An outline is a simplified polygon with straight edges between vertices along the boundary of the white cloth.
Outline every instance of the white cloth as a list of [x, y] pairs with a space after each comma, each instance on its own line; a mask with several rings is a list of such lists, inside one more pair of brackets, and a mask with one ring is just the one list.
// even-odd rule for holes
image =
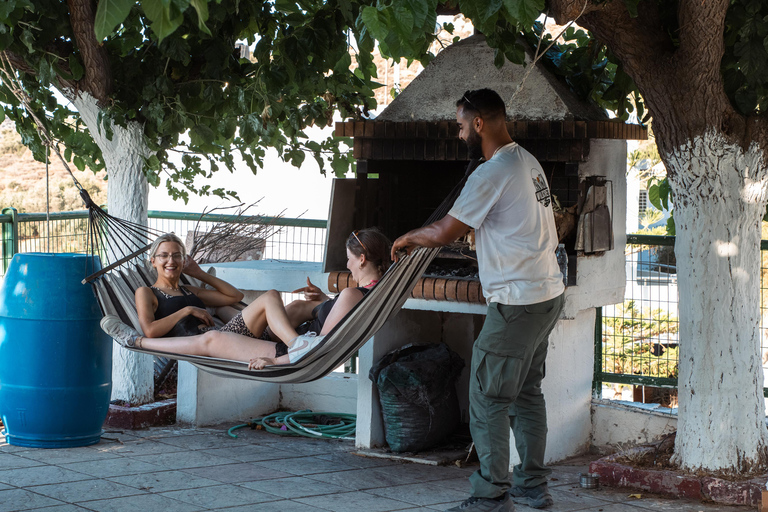
[[565, 291], [555, 252], [558, 242], [549, 187], [540, 164], [530, 153], [513, 142], [503, 147], [488, 161], [480, 165], [472, 174], [448, 215], [475, 229], [480, 279], [486, 301], [509, 305], [523, 305], [539, 303], [556, 297]]

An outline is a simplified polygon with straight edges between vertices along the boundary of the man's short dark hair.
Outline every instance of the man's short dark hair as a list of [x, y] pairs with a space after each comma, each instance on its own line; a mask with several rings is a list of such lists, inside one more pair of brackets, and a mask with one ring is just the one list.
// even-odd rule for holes
[[506, 120], [506, 110], [504, 102], [497, 92], [487, 88], [482, 89], [470, 90], [465, 92], [463, 96], [456, 103], [456, 107], [463, 107], [465, 111], [473, 111], [480, 117], [491, 119], [499, 115], [503, 116]]

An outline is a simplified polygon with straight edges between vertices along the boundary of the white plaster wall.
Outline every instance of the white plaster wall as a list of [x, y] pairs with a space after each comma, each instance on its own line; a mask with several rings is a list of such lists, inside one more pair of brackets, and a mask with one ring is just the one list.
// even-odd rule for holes
[[280, 389], [280, 406], [285, 409], [295, 411], [307, 409], [317, 412], [326, 412], [356, 414], [357, 410], [357, 400], [358, 374], [333, 373], [315, 382], [298, 384], [281, 384]]
[[177, 423], [198, 426], [212, 425], [227, 422], [241, 422], [273, 412], [279, 407], [279, 385], [270, 383], [241, 379], [220, 377], [201, 370], [187, 362], [180, 361], [178, 369], [177, 410]]
[[597, 448], [606, 451], [620, 443], [635, 444], [640, 444], [657, 440], [677, 429], [677, 416], [674, 414], [657, 412], [640, 408], [638, 406], [626, 405], [606, 400], [595, 400], [592, 405], [592, 445]]
[[[594, 354], [594, 333], [595, 309], [578, 312], [574, 319], [561, 319], [550, 335], [545, 377], [542, 386], [547, 405], [548, 431], [546, 458], [549, 463], [586, 452], [589, 447], [592, 426], [590, 410]], [[513, 466], [519, 462], [513, 443], [511, 449]]]
[[590, 152], [588, 161], [580, 165], [579, 174], [582, 179], [588, 176], [603, 176], [612, 181], [613, 195], [612, 221], [614, 236], [614, 249], [599, 256], [579, 256], [577, 263], [577, 285], [566, 288], [564, 316], [573, 319], [580, 311], [596, 307], [623, 302], [626, 276], [624, 249], [626, 242], [626, 210], [627, 198], [626, 169], [627, 147], [626, 141], [622, 140], [592, 139], [590, 143]]

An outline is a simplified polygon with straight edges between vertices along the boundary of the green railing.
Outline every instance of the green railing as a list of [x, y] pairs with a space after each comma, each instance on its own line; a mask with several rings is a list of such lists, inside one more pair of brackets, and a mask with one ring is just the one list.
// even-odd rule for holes
[[[627, 235], [627, 243], [625, 248], [627, 277], [624, 303], [598, 308], [595, 329], [595, 361], [593, 383], [593, 395], [599, 399], [603, 396], [604, 384], [630, 385], [640, 387], [677, 388], [678, 356], [679, 343], [684, 342], [679, 337], [677, 278], [674, 251], [675, 238], [667, 236]], [[768, 304], [768, 241], [764, 239], [761, 243], [761, 318], [765, 318]], [[768, 337], [768, 326], [761, 323], [762, 352], [766, 353], [765, 341]], [[763, 392], [768, 398], [768, 387]]]
[[[3, 248], [3, 275], [13, 255], [18, 252], [86, 252], [88, 248], [86, 238], [88, 218], [87, 211], [61, 212], [52, 213], [48, 216], [44, 213], [18, 213], [12, 208], [5, 208], [0, 216]], [[323, 258], [325, 243], [325, 231], [327, 220], [293, 219], [278, 217], [260, 217], [261, 221], [276, 228], [274, 233], [267, 239], [262, 257], [268, 259], [320, 262]], [[236, 222], [238, 217], [231, 215], [148, 211], [149, 227], [161, 232], [175, 232], [184, 240], [188, 233], [195, 230], [206, 231], [219, 222]]]

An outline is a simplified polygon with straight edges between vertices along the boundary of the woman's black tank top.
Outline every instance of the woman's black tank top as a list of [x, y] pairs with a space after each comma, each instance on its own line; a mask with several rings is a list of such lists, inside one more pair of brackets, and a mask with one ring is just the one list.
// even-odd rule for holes
[[[171, 296], [154, 287], [150, 287], [158, 301], [158, 306], [155, 312], [155, 319], [157, 320], [168, 316], [188, 306], [192, 306], [202, 308], [206, 308], [201, 299], [180, 285], [181, 296]], [[201, 321], [192, 315], [187, 315], [172, 328], [164, 337], [170, 337], [196, 335], [202, 332], [199, 328]]]
[[[320, 333], [339, 295], [333, 298], [328, 300], [315, 307], [313, 311], [313, 320], [304, 323], [297, 328], [297, 333], [301, 335], [310, 332]], [[355, 288], [361, 291], [364, 296], [370, 291], [370, 288], [360, 287]]]

